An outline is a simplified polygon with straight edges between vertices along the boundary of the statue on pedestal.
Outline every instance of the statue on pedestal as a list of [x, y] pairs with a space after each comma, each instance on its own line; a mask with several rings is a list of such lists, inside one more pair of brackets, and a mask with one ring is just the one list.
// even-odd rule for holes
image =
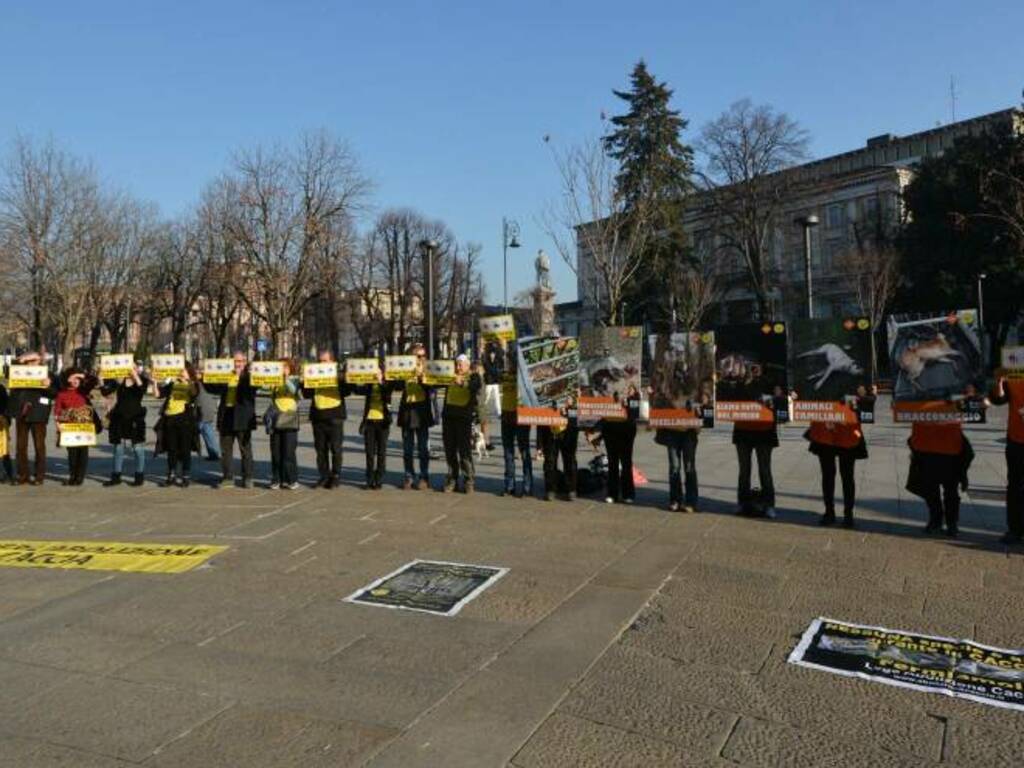
[[533, 292], [534, 307], [533, 316], [538, 327], [534, 331], [539, 335], [550, 335], [555, 333], [555, 318], [554, 301], [555, 291], [551, 282], [550, 271], [551, 267], [549, 259], [543, 250], [539, 250], [535, 260], [536, 282]]

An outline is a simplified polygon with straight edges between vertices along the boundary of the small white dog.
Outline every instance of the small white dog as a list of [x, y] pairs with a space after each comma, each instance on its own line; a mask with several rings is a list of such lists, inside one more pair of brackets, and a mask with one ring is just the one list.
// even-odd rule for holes
[[474, 423], [472, 426], [472, 442], [473, 450], [478, 460], [485, 458], [489, 458], [489, 452], [487, 448], [487, 442], [478, 424]]

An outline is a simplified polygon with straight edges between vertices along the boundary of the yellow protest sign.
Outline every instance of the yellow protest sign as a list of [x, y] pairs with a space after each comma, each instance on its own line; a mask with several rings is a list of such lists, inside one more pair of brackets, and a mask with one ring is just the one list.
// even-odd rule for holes
[[1007, 378], [1017, 380], [1024, 379], [1024, 346], [1008, 346], [1003, 348], [1001, 357], [1002, 367], [1006, 373]]
[[8, 389], [44, 389], [49, 387], [49, 373], [47, 367], [43, 365], [11, 365], [9, 368]]
[[455, 365], [454, 360], [430, 360], [426, 361], [423, 383], [430, 386], [446, 386], [454, 383], [455, 377]]
[[95, 425], [91, 423], [83, 423], [63, 422], [58, 424], [58, 438], [59, 446], [65, 448], [88, 447], [97, 446], [97, 437]]
[[284, 368], [283, 363], [276, 361], [255, 361], [250, 364], [249, 370], [250, 374], [250, 381], [253, 386], [259, 388], [273, 388], [283, 385], [284, 381]]
[[322, 389], [338, 387], [338, 366], [336, 362], [319, 362], [317, 363], [307, 363], [303, 365], [302, 378], [303, 376], [303, 386], [310, 389]]
[[208, 384], [237, 384], [237, 379], [234, 368], [234, 362], [232, 358], [217, 358], [204, 360], [202, 365], [203, 381]]
[[346, 361], [345, 376], [346, 382], [359, 385], [377, 383], [379, 379], [380, 364], [376, 358], [351, 358]]
[[179, 573], [187, 571], [203, 563], [211, 557], [226, 550], [226, 546], [108, 542], [89, 541], [85, 542], [33, 540], [0, 540], [0, 567], [28, 567], [152, 573]]
[[100, 378], [107, 380], [110, 379], [123, 379], [131, 376], [134, 366], [134, 356], [131, 354], [104, 354], [100, 356]]
[[385, 357], [385, 379], [389, 381], [408, 381], [416, 378], [418, 371], [416, 355], [390, 355]]
[[184, 354], [153, 354], [151, 357], [151, 369], [154, 376], [158, 378], [168, 378], [178, 376], [185, 366], [185, 358]]
[[485, 341], [505, 341], [507, 342], [516, 340], [516, 333], [513, 316], [510, 314], [500, 315], [480, 318], [479, 323], [480, 331]]

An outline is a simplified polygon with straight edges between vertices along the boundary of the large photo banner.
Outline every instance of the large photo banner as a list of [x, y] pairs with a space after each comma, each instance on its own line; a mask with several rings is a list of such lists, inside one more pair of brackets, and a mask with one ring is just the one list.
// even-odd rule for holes
[[857, 423], [859, 413], [852, 408], [860, 398], [865, 398], [869, 395], [871, 368], [871, 323], [865, 318], [799, 320], [789, 324], [789, 357], [790, 387], [796, 396], [793, 406], [793, 419], [797, 421], [817, 421], [839, 423]]
[[714, 427], [715, 382], [715, 334], [709, 331], [703, 332], [694, 331], [667, 334], [651, 335], [648, 339], [651, 363], [650, 425], [654, 427], [687, 428]]
[[898, 422], [929, 421], [983, 421], [983, 412], [974, 407], [979, 399], [975, 392], [983, 387], [983, 360], [976, 312], [971, 309], [951, 312], [926, 314], [897, 314], [889, 317], [887, 327], [889, 353], [894, 377], [893, 390], [893, 419]]
[[566, 421], [559, 410], [569, 399], [578, 395], [579, 368], [580, 359], [578, 339], [571, 337], [530, 337], [519, 340], [517, 345], [518, 404], [517, 413], [518, 423], [522, 425], [560, 425]]
[[715, 413], [716, 420], [728, 422], [745, 421], [773, 422], [787, 419], [787, 328], [784, 322], [767, 322], [725, 326], [716, 330], [715, 341], [716, 376]]
[[943, 694], [1004, 708], [1024, 710], [1024, 650], [996, 648], [971, 641], [920, 634], [874, 626], [854, 624], [822, 617], [814, 620], [788, 658], [789, 663], [909, 689]]
[[625, 420], [626, 414], [621, 402], [631, 384], [640, 392], [642, 353], [642, 328], [638, 326], [624, 327], [594, 327], [582, 329], [579, 339], [579, 389], [578, 416], [581, 423], [592, 424], [602, 419]]

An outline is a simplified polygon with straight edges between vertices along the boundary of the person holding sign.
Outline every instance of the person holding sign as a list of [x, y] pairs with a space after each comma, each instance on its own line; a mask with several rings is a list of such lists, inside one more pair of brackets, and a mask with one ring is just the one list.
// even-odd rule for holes
[[343, 453], [344, 424], [346, 417], [345, 397], [351, 393], [351, 388], [344, 380], [343, 374], [339, 371], [333, 354], [327, 350], [319, 352], [318, 363], [335, 365], [335, 380], [332, 386], [312, 388], [305, 382], [302, 392], [304, 397], [311, 400], [310, 412], [319, 478], [315, 487], [330, 489], [335, 487], [340, 481]]
[[1009, 379], [1005, 376], [1000, 376], [997, 380], [991, 398], [992, 403], [998, 405], [1008, 404], [1007, 431], [1005, 454], [1007, 470], [1007, 487], [1006, 500], [1007, 532], [1002, 539], [1003, 543], [1020, 545], [1024, 539], [1024, 378]]
[[164, 381], [156, 393], [163, 399], [158, 431], [160, 444], [167, 452], [167, 474], [164, 484], [165, 488], [173, 486], [176, 480], [182, 488], [188, 487], [190, 483], [191, 457], [193, 450], [198, 451], [198, 415], [195, 403], [199, 391], [198, 376], [192, 365], [188, 362], [176, 377]]
[[124, 442], [131, 442], [134, 459], [134, 487], [143, 486], [145, 475], [146, 410], [142, 404], [144, 395], [151, 384], [140, 363], [136, 362], [130, 376], [119, 380], [109, 380], [104, 382], [100, 390], [105, 397], [115, 396], [115, 404], [108, 413], [108, 439], [113, 448], [113, 467], [110, 480], [104, 483], [105, 488], [121, 484], [125, 455]]
[[[15, 424], [16, 440], [16, 461], [18, 484], [41, 485], [45, 479], [46, 463], [46, 440], [47, 426], [58, 387], [55, 377], [46, 372], [42, 378], [15, 388], [12, 369], [11, 393], [9, 398], [7, 416]], [[43, 353], [31, 352], [23, 355], [16, 360], [14, 364], [39, 367], [45, 363]], [[34, 476], [30, 477], [28, 458], [28, 444], [30, 436], [34, 447]]]
[[243, 487], [252, 489], [253, 485], [253, 458], [251, 437], [256, 425], [256, 412], [255, 405], [256, 389], [251, 385], [246, 353], [240, 351], [233, 354], [234, 374], [233, 383], [223, 384], [203, 383], [204, 388], [209, 392], [220, 396], [217, 423], [220, 439], [222, 479], [219, 486], [223, 488], [233, 486], [234, 468], [234, 448], [237, 442], [240, 455]]
[[[502, 374], [501, 393], [501, 439], [504, 457], [504, 480], [503, 495], [532, 496], [533, 490], [532, 455], [530, 447], [530, 439], [531, 425], [518, 425], [518, 386], [514, 370], [507, 370]], [[522, 466], [522, 481], [521, 490], [517, 493], [515, 475], [515, 457], [517, 448]]]
[[[62, 376], [62, 386], [54, 401], [54, 414], [57, 425], [58, 433], [67, 426], [70, 433], [72, 425], [86, 425], [92, 429], [95, 436], [97, 418], [91, 402], [91, 392], [98, 382], [96, 378], [79, 368], [73, 367], [65, 370]], [[67, 448], [69, 475], [63, 484], [71, 486], [78, 486], [83, 484], [87, 471], [89, 452], [88, 445], [69, 446]]]
[[472, 425], [477, 406], [477, 397], [482, 384], [479, 375], [470, 372], [470, 362], [467, 355], [461, 353], [455, 360], [455, 380], [447, 386], [442, 418], [443, 440], [448, 468], [448, 474], [443, 488], [443, 492], [451, 492], [457, 489], [461, 477], [464, 493], [474, 492], [475, 476], [475, 467], [472, 452]]
[[7, 414], [9, 403], [9, 393], [4, 381], [0, 381], [0, 462], [5, 474], [5, 481], [12, 485], [16, 484], [10, 453], [10, 420]]
[[296, 455], [300, 422], [298, 407], [298, 399], [301, 387], [299, 377], [292, 375], [293, 370], [297, 369], [297, 365], [288, 360], [282, 360], [284, 377], [283, 382], [272, 389], [272, 406], [264, 417], [270, 441], [271, 451], [271, 480], [268, 488], [274, 490], [279, 489], [294, 490], [298, 488], [298, 467]]
[[366, 461], [366, 480], [365, 489], [370, 490], [380, 490], [386, 469], [386, 456], [389, 428], [391, 423], [390, 404], [392, 395], [396, 387], [396, 382], [385, 382], [383, 370], [378, 367], [378, 382], [357, 387], [357, 392], [364, 396], [364, 410], [363, 419], [360, 425], [360, 431], [364, 438]]
[[410, 352], [416, 356], [417, 368], [416, 377], [402, 382], [402, 393], [398, 414], [398, 424], [402, 432], [404, 471], [403, 489], [407, 490], [414, 489], [425, 490], [429, 488], [429, 467], [430, 463], [429, 432], [434, 423], [433, 410], [431, 401], [432, 389], [423, 384], [424, 369], [426, 360], [426, 348], [421, 344], [415, 344]]
[[[820, 523], [824, 526], [834, 525], [836, 521], [835, 508], [835, 481], [837, 463], [842, 484], [844, 527], [853, 529], [856, 492], [854, 466], [856, 461], [868, 457], [866, 445], [859, 421], [854, 423], [813, 421], [804, 436], [810, 442], [809, 451], [818, 457], [821, 471], [821, 482], [825, 511]], [[854, 412], [859, 412], [855, 405]]]
[[[634, 384], [630, 384], [621, 402], [626, 418], [618, 419], [603, 418], [600, 423], [600, 428], [607, 452], [609, 462], [606, 493], [606, 502], [633, 504], [635, 497], [635, 490], [633, 474], [633, 454], [640, 409], [640, 392]], [[619, 394], [615, 391], [613, 398], [619, 401]]]
[[966, 491], [968, 484], [967, 472], [973, 457], [973, 450], [963, 433], [961, 421], [957, 420], [942, 421], [916, 421], [912, 423], [911, 436], [908, 442], [911, 449], [911, 461], [906, 487], [909, 492], [924, 499], [928, 508], [929, 520], [924, 530], [925, 535], [940, 532], [945, 521], [947, 535], [954, 538], [958, 535], [958, 524], [960, 505], [959, 489]]

